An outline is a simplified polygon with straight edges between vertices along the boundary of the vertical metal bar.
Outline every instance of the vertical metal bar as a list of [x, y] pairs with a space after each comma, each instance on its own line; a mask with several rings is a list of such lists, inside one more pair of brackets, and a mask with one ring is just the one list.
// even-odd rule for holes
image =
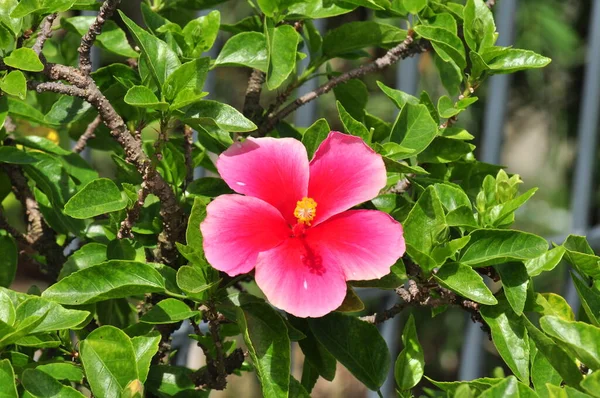
[[[582, 102], [579, 118], [578, 141], [578, 147], [574, 181], [572, 191], [572, 233], [585, 234], [589, 228], [589, 221], [593, 184], [595, 159], [597, 146], [597, 138], [600, 104], [600, 0], [594, 0], [591, 12], [587, 54], [587, 65], [584, 76]], [[568, 283], [565, 296], [571, 307], [576, 311], [579, 305], [579, 300], [570, 276], [566, 275]]]
[[[488, 100], [485, 108], [483, 137], [480, 157], [482, 161], [496, 164], [500, 163], [500, 155], [502, 147], [504, 125], [510, 85], [510, 75], [497, 75], [490, 78]], [[461, 354], [461, 362], [458, 376], [459, 380], [471, 380], [482, 376], [484, 362], [482, 346], [484, 334], [477, 324], [473, 323], [468, 319]], [[498, 2], [496, 23], [499, 34], [497, 45], [502, 46], [508, 46], [512, 44], [514, 36], [514, 25], [517, 6], [517, 0], [504, 0]]]

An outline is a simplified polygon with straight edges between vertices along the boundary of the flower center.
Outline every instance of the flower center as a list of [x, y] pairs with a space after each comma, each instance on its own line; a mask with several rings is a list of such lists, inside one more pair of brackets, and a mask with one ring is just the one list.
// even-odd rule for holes
[[294, 211], [294, 215], [298, 220], [299, 223], [304, 224], [310, 226], [311, 221], [315, 218], [316, 214], [316, 210], [317, 204], [312, 198], [304, 197], [303, 199], [297, 202], [297, 205]]

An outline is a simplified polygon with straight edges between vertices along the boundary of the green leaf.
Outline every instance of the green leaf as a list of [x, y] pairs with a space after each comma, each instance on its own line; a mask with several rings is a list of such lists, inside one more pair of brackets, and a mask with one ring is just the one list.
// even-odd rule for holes
[[187, 191], [191, 194], [196, 195], [210, 197], [216, 197], [223, 194], [229, 194], [234, 192], [231, 189], [223, 179], [215, 177], [205, 177], [195, 180], [187, 187]]
[[188, 227], [186, 231], [186, 239], [187, 245], [193, 248], [194, 250], [202, 252], [203, 243], [203, 239], [199, 227], [201, 222], [205, 219], [206, 215], [206, 204], [199, 198], [195, 198], [190, 214], [188, 222]]
[[481, 393], [480, 398], [502, 398], [506, 397], [525, 398], [538, 398], [538, 395], [528, 387], [529, 383], [529, 380], [526, 381], [527, 385], [519, 382], [517, 380], [514, 376], [509, 376], [509, 377], [498, 383]]
[[[535, 390], [541, 398], [548, 398], [546, 391], [546, 383], [557, 385], [561, 385], [562, 378], [558, 372], [553, 367], [543, 353], [542, 353], [535, 349], [535, 354], [531, 361], [531, 379]], [[534, 350], [532, 350], [533, 355]]]
[[0, 384], [2, 388], [1, 394], [2, 398], [18, 398], [17, 388], [15, 382], [15, 376], [13, 368], [9, 359], [0, 360]]
[[107, 245], [92, 242], [85, 245], [75, 252], [68, 258], [60, 272], [58, 279], [59, 280], [75, 272], [101, 263], [107, 261]]
[[547, 315], [556, 316], [567, 321], [575, 321], [575, 316], [571, 308], [564, 298], [553, 293], [544, 293], [542, 294], [535, 294], [535, 299], [534, 306], [532, 310], [542, 315]]
[[193, 371], [183, 367], [160, 365], [151, 366], [145, 386], [148, 391], [161, 396], [173, 397], [178, 396], [193, 398], [198, 397], [206, 397], [202, 393], [198, 392], [191, 378]]
[[138, 377], [141, 382], [145, 382], [148, 375], [151, 362], [152, 359], [159, 349], [159, 345], [161, 338], [160, 334], [155, 331], [147, 335], [133, 337], [131, 340], [134, 350], [138, 373]]
[[538, 275], [545, 271], [550, 271], [556, 267], [560, 262], [564, 255], [566, 251], [563, 246], [558, 246], [546, 252], [535, 258], [525, 261], [525, 266], [529, 275], [529, 276], [533, 277]]
[[431, 259], [432, 263], [424, 263], [414, 258], [419, 257], [418, 253], [421, 252], [428, 255], [437, 244], [439, 235], [445, 231], [447, 227], [443, 208], [440, 200], [434, 187], [431, 186], [426, 189], [408, 215], [404, 223], [404, 236], [406, 241], [408, 254], [420, 265], [429, 271], [438, 265]]
[[425, 376], [428, 380], [432, 382], [435, 386], [446, 392], [451, 396], [455, 396], [456, 392], [462, 386], [466, 385], [478, 393], [480, 393], [499, 383], [503, 381], [503, 379], [497, 378], [481, 378], [470, 381], [439, 382], [432, 380], [426, 376]]
[[600, 327], [600, 292], [595, 288], [589, 287], [582, 281], [576, 276], [572, 273], [571, 275], [583, 308], [584, 308], [585, 312], [589, 319], [595, 326]]
[[263, 33], [255, 32], [243, 32], [233, 36], [226, 42], [214, 63], [215, 66], [245, 66], [257, 69], [266, 73], [268, 68], [268, 60], [267, 41], [266, 37]]
[[413, 14], [418, 14], [422, 9], [426, 7], [427, 3], [427, 0], [404, 0], [404, 6], [406, 10]]
[[540, 325], [543, 331], [552, 337], [555, 341], [559, 341], [573, 353], [592, 370], [596, 370], [600, 368], [600, 328], [581, 322], [567, 321], [555, 316], [545, 316], [540, 319]]
[[57, 101], [53, 103], [52, 107], [45, 117], [46, 122], [51, 124], [62, 125], [70, 123], [78, 120], [83, 116], [92, 108], [92, 105], [80, 98], [63, 95]]
[[198, 267], [190, 266], [181, 266], [177, 272], [176, 278], [178, 287], [189, 296], [189, 297], [198, 301], [203, 301], [207, 299], [207, 294], [209, 290], [216, 286], [220, 281], [216, 278], [212, 278], [212, 275], [209, 273], [211, 268], [204, 269], [204, 270]]
[[300, 347], [306, 358], [305, 361], [309, 362], [315, 372], [326, 380], [331, 381], [334, 379], [336, 372], [336, 360], [331, 354], [316, 338], [310, 329], [306, 319], [298, 318], [290, 315], [288, 318], [291, 324], [305, 335], [305, 338], [298, 341]]
[[581, 383], [581, 387], [582, 387], [590, 394], [597, 397], [600, 391], [600, 372], [593, 372], [593, 373], [585, 377]]
[[568, 386], [558, 387], [560, 386], [553, 385], [546, 383], [547, 392], [550, 398], [588, 398], [591, 396]]
[[440, 117], [445, 118], [450, 118], [460, 113], [460, 110], [455, 108], [455, 104], [449, 97], [444, 95], [439, 98], [437, 107], [439, 112]]
[[343, 106], [340, 101], [336, 101], [337, 106], [341, 121], [344, 126], [346, 133], [352, 135], [357, 136], [361, 138], [367, 143], [371, 143], [371, 137], [370, 133], [364, 125], [355, 119], [347, 112]]
[[193, 124], [218, 126], [219, 128], [229, 132], [245, 132], [255, 130], [257, 127], [253, 122], [246, 118], [234, 108], [226, 104], [220, 102], [209, 100], [203, 100], [190, 106], [190, 107], [182, 117], [183, 122]]
[[0, 321], [10, 326], [14, 324], [16, 316], [15, 311], [15, 307], [12, 301], [8, 295], [1, 290], [0, 291]]
[[394, 373], [397, 386], [401, 390], [409, 390], [416, 386], [420, 381], [424, 373], [424, 355], [423, 350], [419, 342], [413, 315], [411, 313], [402, 331], [402, 339], [404, 347], [396, 359]]
[[34, 333], [49, 332], [57, 330], [70, 329], [78, 329], [87, 318], [91, 314], [87, 311], [83, 311], [67, 309], [56, 303], [39, 297], [31, 297], [18, 305], [16, 309], [16, 318], [18, 322], [32, 316], [40, 316], [45, 315], [44, 320], [29, 332]]
[[551, 61], [551, 59], [540, 55], [528, 50], [506, 48], [501, 51], [493, 51], [490, 55], [484, 52], [483, 57], [492, 74], [506, 74], [524, 70], [546, 67]]
[[102, 326], [90, 333], [80, 344], [80, 357], [93, 394], [100, 397], [118, 397], [126, 385], [133, 380], [138, 379], [137, 367], [132, 365], [136, 363], [135, 351], [130, 338], [122, 331], [112, 326]]
[[285, 324], [282, 318], [272, 307], [265, 303], [255, 302], [242, 305], [238, 315], [238, 322], [262, 387], [263, 396], [269, 398], [279, 397], [288, 395], [290, 379], [290, 342]]
[[308, 322], [311, 330], [319, 342], [343, 365], [360, 381], [371, 390], [378, 390], [386, 379], [391, 360], [389, 351], [385, 342], [374, 325], [361, 321], [358, 318], [334, 312], [321, 318], [315, 319], [309, 317]]
[[413, 105], [419, 105], [419, 99], [409, 94], [403, 92], [399, 90], [391, 88], [379, 81], [376, 83], [386, 96], [392, 100], [398, 109], [402, 109], [407, 102]]
[[362, 311], [366, 308], [364, 304], [360, 298], [354, 291], [351, 286], [347, 286], [347, 289], [345, 297], [342, 303], [339, 307], [335, 309], [335, 311], [342, 312], [357, 312]]
[[124, 98], [125, 103], [132, 106], [144, 108], [164, 110], [168, 109], [169, 105], [168, 103], [159, 101], [153, 91], [148, 88], [144, 86], [132, 86], [127, 92]]
[[471, 202], [469, 198], [463, 190], [458, 186], [452, 184], [444, 183], [438, 183], [433, 185], [434, 189], [435, 189], [442, 204], [447, 211], [452, 211], [457, 209], [460, 207], [466, 207], [470, 209], [472, 207]]
[[211, 49], [217, 37], [220, 23], [220, 14], [218, 10], [214, 10], [205, 15], [188, 22], [182, 31], [186, 43], [190, 49], [186, 54], [188, 57], [197, 58], [201, 56], [201, 54]]
[[184, 101], [184, 97], [191, 94], [200, 95], [205, 82], [209, 67], [210, 59], [206, 57], [204, 58], [199, 58], [183, 64], [170, 75], [165, 82], [162, 91], [167, 101], [175, 103], [179, 103]]
[[127, 205], [127, 199], [123, 198], [117, 186], [112, 180], [105, 178], [100, 178], [89, 183], [73, 196], [66, 204], [64, 208], [65, 214], [77, 219], [84, 219], [124, 209]]
[[25, 99], [27, 89], [27, 85], [25, 77], [21, 71], [10, 71], [0, 82], [0, 90], [10, 95], [13, 95], [23, 100]]
[[356, 5], [348, 3], [337, 3], [321, 0], [307, 0], [293, 3], [288, 9], [288, 15], [297, 15], [312, 19], [328, 18], [329, 17], [345, 14], [350, 12], [356, 8]]
[[142, 322], [154, 324], [164, 324], [175, 323], [190, 318], [199, 314], [199, 311], [192, 311], [188, 305], [181, 301], [173, 298], [169, 298], [159, 302], [152, 307], [149, 312], [143, 315], [140, 321]]
[[302, 138], [302, 142], [305, 146], [307, 150], [308, 157], [311, 159], [319, 146], [327, 137], [331, 131], [326, 119], [321, 118], [312, 124], [304, 133]]
[[18, 250], [15, 242], [11, 236], [0, 236], [0, 252], [3, 254], [0, 257], [0, 286], [8, 288], [12, 283], [15, 277], [18, 263]]
[[413, 28], [417, 34], [425, 39], [430, 40], [436, 52], [436, 54], [446, 62], [453, 61], [459, 68], [464, 69], [466, 68], [466, 58], [464, 45], [460, 39], [455, 33], [440, 27], [422, 25], [418, 25]]
[[77, 382], [81, 383], [83, 379], [83, 371], [81, 367], [69, 362], [56, 362], [54, 363], [50, 363], [37, 366], [36, 369], [48, 374], [59, 381], [66, 380], [73, 382]]
[[500, 264], [495, 267], [500, 275], [504, 292], [509, 303], [512, 308], [517, 315], [522, 315], [527, 297], [527, 292], [530, 279], [525, 266], [520, 262], [512, 262], [510, 263]]
[[565, 257], [568, 262], [575, 267], [582, 276], [586, 275], [595, 278], [600, 277], [600, 257], [596, 256], [584, 237], [569, 235], [563, 244], [563, 245], [566, 250]]
[[503, 263], [509, 261], [515, 261], [532, 259], [537, 257], [546, 252], [548, 245], [545, 239], [535, 235], [519, 231], [511, 230], [504, 230], [482, 229], [471, 232], [471, 240], [463, 252], [460, 262], [476, 267]]
[[391, 25], [381, 23], [372, 21], [362, 21], [358, 22], [343, 23], [340, 27], [328, 31], [323, 40], [323, 55], [328, 58], [332, 58], [350, 53], [368, 47], [380, 47], [388, 49], [402, 42], [406, 37], [406, 31]]
[[26, 369], [22, 375], [22, 384], [26, 391], [34, 397], [41, 398], [52, 398], [56, 397], [65, 398], [83, 398], [85, 396], [70, 386], [65, 386], [48, 374], [38, 369]]
[[[106, 20], [103, 25], [101, 33], [97, 36], [94, 44], [106, 50], [119, 55], [130, 58], [138, 58], [139, 54], [131, 48], [127, 39], [125, 32], [112, 20]], [[85, 35], [96, 18], [93, 16], [78, 16], [60, 20], [62, 25], [81, 36]]]
[[459, 263], [445, 263], [433, 277], [443, 286], [463, 296], [481, 304], [494, 305], [498, 302], [484, 282], [482, 277], [470, 267]]
[[468, 0], [464, 9], [464, 24], [463, 29], [466, 42], [472, 51], [479, 51], [484, 50], [489, 47], [493, 46], [496, 40], [496, 29], [492, 12], [483, 0]]
[[493, 226], [497, 226], [502, 225], [506, 218], [510, 216], [520, 207], [526, 202], [534, 195], [538, 188], [532, 188], [523, 194], [515, 198], [503, 203], [494, 206], [486, 212], [486, 218]]
[[417, 159], [419, 163], [448, 163], [457, 161], [463, 158], [474, 150], [476, 146], [462, 141], [441, 136], [436, 136], [429, 146], [424, 151], [419, 154]]
[[13, 97], [7, 97], [8, 107], [8, 113], [9, 115], [18, 117], [38, 123], [42, 124], [46, 124], [45, 121], [44, 116], [39, 110], [35, 108], [23, 101], [17, 99]]
[[451, 96], [456, 96], [460, 95], [461, 91], [460, 90], [463, 79], [463, 75], [462, 70], [455, 62], [451, 60], [447, 60], [438, 55], [434, 56], [434, 62], [439, 72], [442, 83], [444, 87], [448, 92]]
[[407, 102], [398, 116], [393, 126], [390, 137], [390, 141], [397, 143], [411, 151], [409, 155], [403, 156], [395, 160], [403, 159], [410, 156], [414, 156], [425, 150], [437, 135], [438, 127], [425, 105], [413, 105], [409, 102]]
[[121, 298], [128, 297], [133, 295], [164, 291], [165, 287], [164, 279], [154, 268], [147, 264], [129, 261], [113, 260], [95, 266], [83, 269], [68, 276], [51, 286], [43, 292], [42, 297], [62, 304], [77, 305], [87, 304], [114, 298]]
[[278, 88], [285, 81], [295, 68], [296, 64], [296, 51], [300, 36], [292, 26], [285, 24], [277, 27], [273, 29], [272, 34], [267, 35], [268, 47], [268, 56], [269, 62], [266, 81], [267, 87], [271, 90]]
[[2, 60], [8, 66], [26, 71], [35, 72], [39, 72], [43, 71], [44, 67], [37, 54], [30, 48], [22, 47], [17, 49], [12, 52]]
[[522, 317], [524, 324], [527, 329], [528, 333], [538, 350], [538, 355], [542, 354], [546, 358], [568, 385], [578, 386], [582, 379], [582, 375], [577, 364], [575, 362], [573, 357], [563, 350], [560, 346], [555, 343], [547, 336], [534, 326], [526, 317]]
[[168, 76], [178, 68], [181, 64], [177, 55], [169, 46], [168, 44], [147, 32], [130, 19], [119, 10], [119, 14], [131, 33], [134, 40], [142, 51], [142, 55], [146, 63], [152, 77], [159, 88], [162, 87]]
[[480, 312], [483, 318], [490, 328], [493, 342], [499, 353], [513, 373], [521, 380], [529, 383], [529, 368], [530, 348], [527, 330], [524, 325], [522, 318], [516, 316], [510, 307], [505, 301], [495, 306], [482, 306]]

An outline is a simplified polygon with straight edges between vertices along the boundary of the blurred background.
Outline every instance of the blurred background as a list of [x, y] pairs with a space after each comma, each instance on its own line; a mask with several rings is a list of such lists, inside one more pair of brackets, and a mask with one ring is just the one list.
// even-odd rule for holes
[[[500, 44], [528, 49], [552, 58], [553, 62], [546, 68], [489, 79], [475, 94], [480, 100], [461, 115], [457, 125], [465, 128], [476, 137], [477, 157], [481, 160], [506, 166], [508, 172], [520, 174], [524, 182], [522, 191], [535, 186], [540, 188], [536, 194], [518, 213], [516, 228], [540, 234], [559, 244], [568, 233], [588, 234], [593, 247], [600, 236], [594, 226], [600, 222], [597, 161], [598, 108], [600, 85], [600, 0], [497, 0], [494, 10]], [[414, 309], [419, 337], [425, 351], [426, 376], [442, 381], [501, 375], [506, 369], [501, 368], [495, 348], [460, 309], [451, 309], [431, 319], [427, 309]], [[376, 80], [412, 94], [427, 90], [433, 98], [445, 93], [430, 55], [425, 53], [417, 57], [405, 60], [381, 73], [369, 75], [363, 79], [369, 90], [368, 112], [392, 123], [397, 113], [395, 106], [377, 87]], [[211, 72], [205, 90], [210, 92], [210, 98], [225, 102], [241, 111], [250, 70], [244, 68], [219, 68]], [[342, 129], [337, 113], [334, 94], [330, 93], [319, 98], [290, 116], [290, 121], [306, 128], [319, 118], [326, 118], [332, 128]], [[372, 395], [340, 367], [334, 382], [319, 381], [312, 394], [316, 397], [363, 397]], [[568, 294], [570, 289], [565, 265], [536, 279], [536, 291]], [[240, 378], [233, 376], [226, 392], [214, 396], [261, 396], [253, 373]], [[254, 12], [247, 2], [231, 0], [217, 6], [223, 24], [232, 24]], [[400, 337], [404, 320], [408, 314], [403, 314], [383, 325], [382, 331], [395, 358], [401, 348]], [[374, 13], [361, 8], [351, 13], [316, 24], [323, 31], [348, 22], [378, 18]], [[21, 126], [20, 133], [46, 136], [68, 149], [73, 143], [68, 132]], [[365, 291], [362, 295], [370, 312], [391, 306], [397, 298]], [[2, 203], [12, 224], [18, 225], [22, 220], [18, 201], [10, 193]], [[111, 175], [105, 152], [92, 150], [85, 154], [95, 167]], [[181, 342], [184, 346], [180, 360], [194, 367], [202, 365], [202, 353], [191, 345], [189, 355], [184, 356], [189, 344]], [[330, 63], [334, 71], [346, 71], [368, 60], [335, 60]], [[14, 287], [26, 291], [35, 278], [34, 270], [22, 272]], [[123, 2], [122, 8], [141, 25], [138, 0]], [[70, 33], [53, 36], [48, 48], [60, 50], [59, 41], [79, 40]], [[232, 34], [222, 30], [210, 55], [215, 58], [223, 44]], [[115, 60], [111, 55], [95, 49], [96, 67]], [[205, 10], [197, 15], [165, 15], [173, 22], [185, 22], [211, 10]], [[301, 353], [296, 349], [293, 373], [299, 379], [302, 367]], [[325, 82], [323, 78], [310, 81], [293, 98]], [[277, 96], [278, 92], [263, 92], [263, 104], [268, 104]], [[392, 383], [383, 388], [384, 396], [395, 396]], [[406, 21], [385, 19], [385, 23], [406, 26]], [[383, 55], [385, 51], [369, 50], [372, 58]], [[8, 182], [0, 182], [3, 190]]]

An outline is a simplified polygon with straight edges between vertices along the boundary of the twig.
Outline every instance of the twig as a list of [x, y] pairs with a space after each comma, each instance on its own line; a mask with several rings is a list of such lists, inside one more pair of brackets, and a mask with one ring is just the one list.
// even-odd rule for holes
[[32, 243], [28, 241], [27, 237], [17, 230], [11, 225], [9, 224], [4, 215], [4, 210], [0, 206], [0, 229], [3, 229], [9, 233], [15, 240], [23, 245], [28, 246]]
[[129, 238], [133, 238], [131, 230], [134, 224], [139, 217], [140, 211], [144, 204], [146, 198], [149, 193], [146, 186], [146, 182], [142, 182], [141, 188], [138, 192], [138, 197], [132, 208], [128, 210], [126, 218], [122, 222], [119, 230], [117, 234], [117, 239]]
[[208, 322], [209, 330], [215, 345], [216, 358], [213, 360], [216, 373], [212, 381], [214, 382], [213, 389], [221, 390], [225, 389], [227, 382], [226, 378], [227, 378], [226, 360], [223, 348], [223, 344], [219, 332], [220, 326], [219, 315], [211, 304], [205, 312], [205, 314]]
[[79, 69], [85, 76], [89, 75], [92, 69], [91, 58], [91, 49], [96, 39], [97, 35], [101, 34], [103, 26], [106, 20], [110, 18], [120, 3], [120, 0], [106, 0], [102, 5], [95, 20], [81, 40], [78, 50], [79, 54]]
[[269, 114], [266, 120], [255, 133], [259, 136], [263, 136], [267, 133], [280, 121], [295, 110], [320, 96], [329, 92], [336, 86], [346, 82], [351, 79], [359, 77], [385, 68], [395, 63], [399, 60], [426, 51], [428, 47], [425, 42], [418, 41], [414, 42], [414, 32], [410, 29], [407, 36], [404, 41], [388, 51], [385, 55], [369, 63], [347, 72], [330, 80], [316, 89], [298, 98], [279, 111], [274, 114]]
[[183, 190], [185, 191], [189, 185], [193, 180], [194, 176], [193, 161], [192, 155], [193, 147], [193, 131], [191, 127], [185, 125], [183, 130], [184, 142], [184, 154], [186, 169], [186, 176], [184, 182]]
[[244, 116], [256, 123], [261, 123], [264, 109], [260, 105], [260, 98], [264, 81], [265, 81], [265, 73], [257, 69], [253, 69], [248, 81], [243, 110]]
[[100, 115], [98, 115], [88, 126], [83, 134], [79, 138], [73, 149], [74, 153], [79, 153], [83, 151], [87, 144], [88, 140], [95, 137], [95, 131], [102, 122]]
[[53, 13], [45, 17], [42, 22], [40, 26], [40, 30], [37, 37], [32, 49], [40, 56], [42, 52], [44, 45], [46, 41], [52, 34], [52, 25], [54, 21], [57, 17], [57, 13]]
[[[199, 389], [219, 389], [215, 382], [213, 371], [214, 369], [207, 365], [207, 366], [200, 369], [190, 376], [195, 384]], [[226, 375], [232, 374], [236, 370], [240, 368], [244, 362], [245, 358], [244, 352], [241, 348], [237, 348], [228, 356], [224, 360], [224, 371]]]

